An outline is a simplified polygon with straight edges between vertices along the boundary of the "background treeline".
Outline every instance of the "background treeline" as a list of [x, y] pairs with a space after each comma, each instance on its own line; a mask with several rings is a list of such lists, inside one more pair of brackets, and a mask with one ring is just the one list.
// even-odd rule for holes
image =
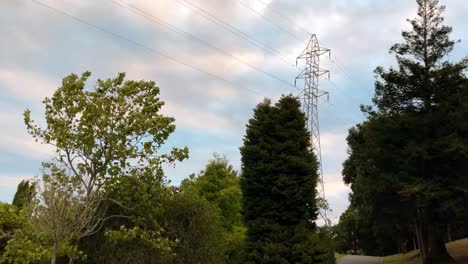
[[53, 159], [42, 164], [41, 176], [32, 181], [24, 181], [20, 183], [12, 205], [0, 203], [0, 263], [178, 263], [182, 264], [231, 263], [335, 263], [330, 232], [315, 226], [318, 209], [316, 187], [318, 179], [316, 158], [312, 151], [304, 115], [301, 111], [299, 102], [294, 96], [285, 96], [274, 105], [268, 99], [258, 105], [248, 125], [242, 149], [242, 176], [235, 171], [224, 157], [215, 155], [200, 173], [192, 175], [177, 186], [172, 186], [163, 170], [164, 165], [172, 166], [188, 158], [188, 149], [174, 147], [167, 152], [162, 151], [164, 143], [175, 128], [174, 119], [159, 113], [164, 104], [159, 98], [159, 89], [154, 82], [125, 80], [125, 74], [119, 74], [115, 79], [99, 80], [92, 90], [85, 85], [90, 73], [86, 72], [80, 76], [72, 74], [63, 79], [62, 84], [51, 97], [44, 100], [46, 126], [42, 127], [33, 122], [29, 109], [24, 112], [24, 121], [28, 131], [37, 141], [56, 147], [56, 154]]
[[385, 69], [379, 66], [375, 71], [377, 78], [373, 102], [376, 107], [362, 106], [362, 111], [367, 114], [367, 120], [349, 130], [348, 138], [349, 156], [343, 165], [344, 182], [351, 185], [350, 208], [341, 216], [339, 225], [334, 228], [337, 246], [340, 251], [352, 250], [374, 255], [387, 255], [419, 248], [423, 263], [446, 263], [450, 259], [444, 242], [468, 237], [468, 81], [467, 77], [468, 59], [452, 62], [450, 56], [456, 42], [449, 38], [453, 28], [443, 25], [442, 13], [446, 9], [436, 0], [418, 0], [418, 17], [410, 21], [413, 30], [403, 32], [404, 42], [393, 46], [390, 51], [396, 58], [396, 66]]

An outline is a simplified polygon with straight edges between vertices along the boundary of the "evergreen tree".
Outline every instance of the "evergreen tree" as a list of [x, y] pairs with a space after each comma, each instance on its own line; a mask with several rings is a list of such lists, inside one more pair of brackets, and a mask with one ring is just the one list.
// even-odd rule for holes
[[467, 163], [468, 155], [467, 127], [468, 121], [468, 87], [465, 73], [468, 66], [467, 58], [458, 62], [448, 62], [447, 57], [453, 49], [455, 42], [450, 39], [451, 28], [443, 25], [443, 16], [444, 6], [440, 6], [437, 0], [418, 0], [418, 18], [409, 21], [413, 29], [403, 33], [404, 42], [393, 46], [390, 51], [396, 55], [398, 67], [386, 70], [380, 67], [375, 70], [378, 77], [374, 100], [377, 110], [365, 106], [363, 110], [369, 114], [368, 120], [351, 131], [348, 140], [351, 156], [345, 163], [343, 172], [345, 182], [352, 183], [353, 195], [353, 203], [364, 215], [388, 226], [394, 226], [403, 233], [410, 227], [414, 230], [424, 263], [444, 263], [451, 260], [444, 245], [447, 227], [454, 219], [460, 219], [463, 209], [466, 205], [466, 191], [468, 187]]
[[17, 189], [12, 204], [18, 207], [18, 208], [22, 208], [25, 206], [30, 204], [35, 191], [35, 186], [30, 181], [26, 180], [23, 180], [18, 184]]
[[317, 160], [311, 149], [309, 134], [305, 125], [305, 115], [301, 112], [298, 100], [291, 96], [286, 96], [273, 106], [268, 99], [259, 104], [254, 111], [254, 117], [249, 121], [243, 147], [241, 147], [242, 163], [241, 188], [243, 195], [242, 205], [244, 220], [247, 227], [246, 257], [248, 263], [334, 263], [334, 258], [328, 245], [324, 244], [323, 234], [319, 233], [314, 223], [317, 217], [317, 193], [316, 189], [318, 178], [317, 167]]

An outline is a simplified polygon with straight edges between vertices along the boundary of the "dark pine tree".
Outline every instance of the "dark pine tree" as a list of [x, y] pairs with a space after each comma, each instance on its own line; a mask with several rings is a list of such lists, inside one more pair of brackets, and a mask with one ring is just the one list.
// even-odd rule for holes
[[[386, 219], [386, 224], [398, 227], [406, 224], [413, 229], [424, 263], [446, 263], [452, 261], [445, 246], [448, 228], [452, 223], [466, 219], [468, 180], [468, 103], [468, 82], [466, 76], [468, 65], [467, 58], [457, 62], [448, 61], [448, 56], [454, 48], [455, 41], [450, 39], [451, 27], [443, 25], [445, 6], [439, 5], [439, 0], [417, 0], [418, 8], [417, 18], [409, 21], [413, 30], [403, 32], [404, 42], [393, 46], [390, 51], [396, 56], [397, 66], [387, 70], [381, 67], [376, 69], [377, 78], [374, 101], [377, 110], [365, 106], [363, 110], [369, 114], [368, 120], [351, 132], [348, 141], [352, 155], [344, 165], [344, 180], [352, 184], [354, 205], [368, 210], [367, 217], [378, 217]], [[407, 226], [400, 229], [407, 230]]]
[[317, 217], [317, 193], [316, 189], [318, 178], [317, 167], [317, 160], [311, 149], [309, 134], [305, 125], [305, 115], [301, 112], [298, 100], [291, 96], [286, 96], [273, 106], [269, 99], [259, 104], [254, 111], [254, 116], [249, 122], [244, 140], [244, 144], [241, 148], [242, 164], [241, 187], [243, 194], [243, 216], [247, 227], [246, 256], [247, 263], [334, 263], [332, 250], [318, 231], [314, 223]]
[[18, 208], [22, 208], [25, 206], [29, 205], [32, 200], [35, 190], [35, 185], [29, 181], [27, 180], [23, 180], [18, 184], [16, 193], [15, 194], [13, 199], [12, 204], [18, 207]]

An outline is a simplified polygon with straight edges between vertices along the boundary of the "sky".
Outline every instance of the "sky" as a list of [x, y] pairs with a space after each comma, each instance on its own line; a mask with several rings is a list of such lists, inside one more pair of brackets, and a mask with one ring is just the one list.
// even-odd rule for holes
[[[189, 147], [191, 158], [166, 169], [167, 178], [174, 184], [202, 169], [214, 153], [224, 154], [235, 168], [240, 169], [240, 157], [239, 148], [242, 144], [246, 125], [256, 105], [266, 97], [276, 101], [284, 94], [297, 94], [304, 84], [300, 81], [294, 88], [294, 79], [300, 70], [294, 67], [295, 60], [305, 47], [312, 33], [317, 34], [321, 46], [331, 49], [331, 60], [327, 56], [321, 57], [321, 67], [330, 70], [331, 80], [320, 79], [320, 88], [329, 92], [329, 101], [321, 97], [319, 109], [323, 164], [326, 197], [333, 211], [330, 216], [335, 223], [348, 205], [349, 187], [342, 183], [341, 165], [347, 156], [346, 138], [348, 129], [366, 118], [359, 110], [360, 104], [370, 104], [375, 80], [374, 69], [380, 65], [386, 67], [394, 65], [394, 58], [388, 51], [393, 44], [401, 41], [401, 31], [410, 28], [406, 20], [416, 15], [416, 1], [396, 0], [206, 0], [0, 0], [0, 87], [0, 201], [11, 202], [19, 182], [39, 175], [41, 162], [50, 159], [55, 151], [52, 147], [35, 142], [26, 132], [22, 115], [25, 109], [31, 109], [33, 118], [44, 124], [42, 99], [51, 96], [64, 77], [71, 73], [93, 72], [87, 87], [93, 88], [97, 79], [113, 78], [120, 72], [125, 72], [128, 79], [154, 80], [161, 90], [161, 97], [165, 104], [163, 113], [176, 119], [176, 132], [168, 139], [167, 146]], [[466, 19], [468, 12], [468, 0], [440, 0], [446, 7], [446, 23], [454, 28], [453, 38], [462, 40], [449, 59], [456, 60], [468, 54]], [[46, 8], [42, 3], [55, 9]]]

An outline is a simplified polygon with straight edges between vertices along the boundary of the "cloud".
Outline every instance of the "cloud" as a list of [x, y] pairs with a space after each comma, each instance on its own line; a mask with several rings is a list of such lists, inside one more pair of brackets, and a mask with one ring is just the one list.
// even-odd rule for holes
[[344, 194], [348, 194], [350, 191], [350, 190], [349, 186], [345, 185], [343, 181], [339, 180], [341, 181], [325, 181], [325, 186], [326, 196], [329, 197], [338, 197]]
[[17, 186], [22, 180], [32, 180], [35, 178], [30, 175], [6, 175], [0, 174], [0, 202], [11, 203], [16, 192]]
[[7, 128], [0, 130], [0, 148], [3, 152], [16, 153], [22, 155], [23, 157], [45, 159], [50, 158], [54, 153], [54, 149], [51, 145], [46, 145], [36, 142], [30, 135], [26, 133], [26, 129], [23, 123], [22, 112], [0, 111], [0, 127]]
[[[251, 116], [255, 104], [267, 97], [276, 99], [283, 93], [297, 94], [296, 90], [250, 68], [199, 43], [165, 28], [108, 1], [77, 1], [40, 0], [50, 5], [160, 52], [228, 80], [224, 82], [157, 55], [143, 48], [95, 29], [28, 1], [0, 1], [0, 34], [9, 37], [0, 43], [0, 62], [0, 124], [4, 129], [0, 133], [1, 154], [12, 153], [40, 158], [51, 152], [42, 145], [36, 144], [25, 131], [21, 116], [23, 108], [31, 108], [34, 114], [40, 113], [39, 104], [44, 97], [52, 95], [53, 90], [60, 85], [60, 79], [72, 72], [79, 73], [90, 69], [94, 78], [111, 78], [118, 72], [126, 72], [129, 79], [155, 80], [161, 91], [161, 98], [166, 101], [165, 114], [176, 117], [178, 128], [175, 138], [192, 147], [197, 157], [179, 172], [172, 173], [178, 178], [186, 177], [188, 171], [197, 171], [205, 164], [198, 164], [209, 158], [211, 152], [231, 151], [236, 154], [245, 130], [244, 125]], [[373, 79], [373, 69], [378, 65], [390, 65], [392, 58], [388, 53], [389, 46], [401, 40], [400, 31], [408, 27], [405, 19], [415, 17], [416, 1], [335, 0], [305, 5], [303, 0], [263, 0], [269, 8], [254, 0], [241, 0], [293, 35], [286, 33], [251, 11], [236, 0], [225, 1], [213, 0], [188, 0], [271, 48], [279, 52], [292, 62], [303, 49], [310, 35], [296, 24], [319, 36], [322, 45], [332, 49], [332, 57], [339, 67], [323, 57], [322, 66], [332, 70], [332, 77], [339, 89], [328, 89], [335, 92], [330, 99], [334, 104], [320, 109], [324, 170], [332, 205], [336, 213], [342, 212], [347, 206], [347, 189], [339, 181], [342, 161], [346, 158], [346, 130], [362, 118], [358, 105], [371, 102]], [[181, 5], [180, 1], [166, 0], [151, 1], [137, 0], [124, 0], [171, 24], [284, 80], [294, 82], [297, 70], [276, 56], [270, 54]], [[447, 6], [446, 20], [453, 25], [457, 38], [466, 38], [467, 32], [463, 15], [468, 12], [468, 1], [442, 0]], [[466, 43], [461, 43], [459, 50], [463, 57], [466, 50]], [[284, 17], [278, 15], [269, 7], [279, 11]]]
[[29, 71], [16, 67], [12, 66], [0, 65], [0, 86], [3, 91], [4, 92], [8, 91], [18, 97], [32, 101], [42, 101], [46, 96], [50, 96], [59, 84], [58, 80], [51, 79], [42, 74]]
[[234, 124], [231, 120], [227, 118], [211, 112], [193, 111], [194, 110], [181, 106], [174, 102], [166, 102], [166, 103], [161, 112], [169, 116], [173, 116], [176, 120], [176, 125], [186, 128], [195, 130], [199, 132], [209, 132], [217, 134], [226, 134], [231, 136], [234, 128]]
[[346, 149], [347, 151], [347, 144], [346, 140], [347, 134], [346, 132], [325, 132], [320, 135], [321, 139], [322, 158], [334, 161], [344, 161], [347, 156]]
[[1, 178], [0, 184], [0, 188], [16, 189], [17, 185], [23, 180], [33, 180], [34, 178], [34, 176], [28, 175], [17, 175], [13, 176], [9, 175], [1, 175], [0, 173], [0, 180]]

